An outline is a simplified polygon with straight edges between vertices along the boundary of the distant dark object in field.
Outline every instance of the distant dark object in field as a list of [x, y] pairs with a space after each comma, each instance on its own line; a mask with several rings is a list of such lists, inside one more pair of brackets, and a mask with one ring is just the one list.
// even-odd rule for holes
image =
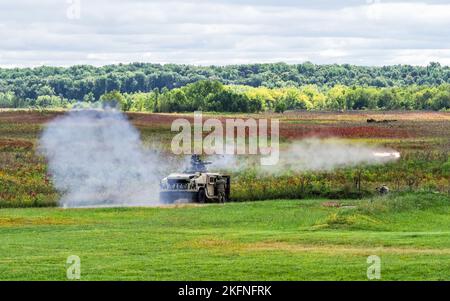
[[378, 121], [372, 118], [368, 119], [367, 118], [367, 123], [386, 123], [395, 122], [398, 120], [390, 120], [386, 119], [380, 120]]
[[376, 190], [379, 194], [384, 195], [389, 193], [389, 188], [385, 185], [384, 185], [377, 187]]

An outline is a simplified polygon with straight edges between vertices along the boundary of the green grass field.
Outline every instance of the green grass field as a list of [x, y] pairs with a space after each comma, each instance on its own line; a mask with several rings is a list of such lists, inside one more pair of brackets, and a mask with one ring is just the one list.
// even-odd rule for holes
[[78, 255], [81, 260], [81, 280], [367, 280], [367, 257], [373, 254], [381, 257], [381, 280], [450, 280], [450, 198], [447, 194], [415, 193], [361, 200], [343, 200], [333, 203], [322, 200], [283, 200], [203, 205], [185, 205], [151, 208], [97, 208], [93, 209], [23, 208], [0, 210], [0, 280], [66, 280], [66, 260], [69, 255]]

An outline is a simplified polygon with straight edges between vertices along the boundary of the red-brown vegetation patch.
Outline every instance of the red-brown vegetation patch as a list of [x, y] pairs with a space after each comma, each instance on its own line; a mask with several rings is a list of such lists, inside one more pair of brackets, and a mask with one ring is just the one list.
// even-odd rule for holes
[[128, 113], [127, 116], [130, 121], [134, 124], [139, 125], [169, 125], [175, 120], [179, 118], [185, 118], [189, 120], [189, 117], [180, 115], [170, 114], [158, 114], [138, 113]]
[[29, 141], [25, 140], [11, 139], [6, 139], [0, 138], [0, 150], [5, 150], [22, 149], [29, 150], [33, 148], [33, 143]]
[[411, 137], [411, 134], [405, 130], [378, 126], [335, 126], [301, 125], [282, 125], [280, 128], [280, 136], [289, 139], [297, 139], [315, 137], [323, 138], [330, 137], [353, 138], [404, 138]]
[[383, 120], [414, 121], [450, 121], [450, 112], [416, 111], [390, 111], [386, 112], [382, 111], [381, 112], [373, 111], [359, 111], [337, 112], [323, 112], [293, 111], [291, 112], [287, 112], [283, 114], [272, 114], [272, 118], [278, 118], [288, 120], [317, 120], [340, 121], [350, 121], [363, 122], [368, 119]]
[[48, 112], [26, 111], [0, 111], [0, 122], [11, 123], [17, 123], [38, 124], [42, 124], [47, 122], [64, 113], [63, 111], [59, 112], [54, 111]]

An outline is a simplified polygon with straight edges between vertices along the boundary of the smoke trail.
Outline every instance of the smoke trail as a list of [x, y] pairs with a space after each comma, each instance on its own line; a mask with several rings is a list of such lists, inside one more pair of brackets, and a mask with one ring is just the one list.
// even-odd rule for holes
[[226, 156], [220, 157], [216, 162], [214, 156], [211, 157], [213, 162], [212, 167], [236, 172], [251, 168], [257, 172], [259, 171], [270, 174], [280, 174], [289, 171], [299, 172], [308, 171], [330, 171], [339, 168], [352, 167], [364, 164], [369, 165], [383, 164], [394, 161], [400, 158], [400, 153], [392, 149], [347, 141], [338, 139], [320, 139], [312, 138], [294, 142], [280, 149], [280, 155], [279, 162], [273, 166], [261, 166], [259, 163], [259, 157], [249, 156]]
[[62, 194], [61, 205], [65, 207], [93, 206], [148, 205], [156, 204], [158, 200], [159, 182], [163, 161], [157, 153], [144, 151], [138, 131], [127, 121], [123, 114], [113, 109], [97, 110], [73, 110], [49, 123], [46, 127], [41, 137], [39, 150], [48, 160], [49, 169], [56, 189]]
[[280, 163], [278, 168], [289, 169], [296, 171], [308, 170], [317, 171], [329, 171], [337, 168], [357, 166], [363, 164], [371, 165], [382, 164], [397, 160], [401, 155], [394, 150], [360, 143], [351, 143], [337, 139], [306, 139], [292, 144], [288, 148], [288, 149], [280, 154]]

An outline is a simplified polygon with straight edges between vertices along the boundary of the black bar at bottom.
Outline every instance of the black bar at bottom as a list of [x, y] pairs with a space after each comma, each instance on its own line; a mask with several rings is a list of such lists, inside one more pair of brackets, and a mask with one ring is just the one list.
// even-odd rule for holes
[[296, 296], [300, 299], [308, 300], [312, 297], [342, 297], [358, 299], [369, 297], [371, 298], [399, 293], [404, 297], [410, 295], [416, 297], [422, 296], [426, 298], [440, 293], [447, 294], [450, 287], [449, 282], [384, 282], [380, 281], [368, 282], [274, 282], [270, 281], [242, 282], [215, 282], [205, 281], [183, 282], [179, 281], [155, 282], [96, 282], [71, 281], [67, 282], [0, 282], [0, 289], [3, 293], [9, 290], [15, 297], [32, 292], [32, 295], [36, 296], [41, 294], [46, 296], [58, 293], [68, 294], [72, 297], [81, 296], [91, 296], [95, 295], [102, 296], [110, 295], [116, 297], [129, 299], [131, 294], [135, 296], [139, 294], [143, 296], [154, 297], [159, 296], [177, 298], [195, 297], [200, 299], [230, 298], [240, 296], [266, 298], [275, 298]]

